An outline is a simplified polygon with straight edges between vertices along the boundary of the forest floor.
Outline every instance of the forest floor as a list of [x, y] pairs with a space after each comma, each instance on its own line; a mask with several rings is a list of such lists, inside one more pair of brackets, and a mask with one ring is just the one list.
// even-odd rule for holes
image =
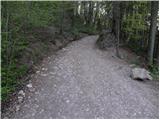
[[129, 63], [125, 59], [120, 59], [115, 56], [115, 52], [114, 48], [111, 48], [106, 51], [102, 51], [98, 49], [95, 45], [98, 36], [89, 36], [77, 41], [73, 42], [66, 47], [59, 51], [55, 54], [50, 56], [44, 59], [41, 65], [37, 67], [37, 72], [31, 75], [31, 78], [25, 90], [25, 96], [23, 102], [16, 104], [9, 109], [4, 115], [3, 113], [3, 118], [44, 118], [85, 118], [142, 118], [158, 118], [159, 116], [158, 81], [140, 81], [132, 80], [130, 76], [131, 72], [131, 68]]

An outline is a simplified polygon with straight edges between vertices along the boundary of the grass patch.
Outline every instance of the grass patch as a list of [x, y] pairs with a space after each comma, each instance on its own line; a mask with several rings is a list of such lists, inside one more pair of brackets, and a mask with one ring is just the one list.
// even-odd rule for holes
[[16, 89], [16, 87], [22, 83], [22, 81], [20, 81], [20, 77], [21, 78], [25, 75], [27, 71], [27, 67], [24, 65], [23, 65], [19, 67], [16, 66], [16, 64], [11, 64], [10, 67], [2, 67], [1, 73], [3, 81], [2, 80], [1, 86], [2, 84], [1, 91], [1, 98], [2, 102], [8, 99], [9, 95]]

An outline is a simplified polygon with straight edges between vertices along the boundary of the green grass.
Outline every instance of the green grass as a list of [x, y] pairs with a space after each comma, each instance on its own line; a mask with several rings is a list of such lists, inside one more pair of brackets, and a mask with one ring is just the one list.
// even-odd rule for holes
[[1, 98], [2, 102], [8, 99], [9, 96], [17, 87], [19, 85], [23, 82], [19, 80], [21, 79], [19, 78], [21, 78], [25, 75], [27, 71], [27, 67], [24, 65], [23, 65], [19, 67], [18, 67], [14, 64], [12, 64], [8, 67], [2, 67], [1, 73], [2, 77], [1, 90]]

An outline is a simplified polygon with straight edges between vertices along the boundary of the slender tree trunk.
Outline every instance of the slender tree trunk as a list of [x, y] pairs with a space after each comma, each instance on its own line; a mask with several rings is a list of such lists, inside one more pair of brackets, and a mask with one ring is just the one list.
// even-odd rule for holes
[[[6, 58], [7, 63], [7, 67], [6, 78], [7, 82], [9, 77], [8, 74], [9, 76], [9, 69], [10, 69], [9, 65], [10, 61], [9, 62], [10, 58], [10, 52], [11, 54], [10, 49], [9, 35], [9, 24], [10, 14], [8, 13], [10, 13], [8, 9], [8, 5], [7, 4], [9, 3], [6, 3], [6, 25], [5, 26], [6, 38], [5, 38], [7, 42], [7, 45], [6, 48], [7, 46], [6, 50], [6, 54], [7, 58], [6, 56], [7, 60]], [[7, 87], [8, 85], [8, 81], [6, 85]]]
[[91, 1], [89, 1], [89, 8], [88, 21], [89, 24], [92, 25], [92, 23], [93, 19], [92, 21], [93, 15], [93, 2]]
[[78, 7], [79, 5], [78, 1], [74, 1], [74, 16], [77, 16], [78, 14]]
[[74, 27], [75, 25], [76, 18], [78, 15], [78, 5], [79, 5], [78, 1], [75, 1], [71, 4], [74, 4], [74, 8], [72, 9], [70, 14], [71, 22], [71, 27]]
[[96, 5], [96, 9], [95, 13], [94, 22], [95, 27], [96, 27], [98, 14], [99, 14], [99, 2], [97, 2]]
[[157, 25], [155, 24], [157, 24], [157, 20], [158, 8], [158, 1], [152, 1], [151, 4], [151, 22], [150, 29], [149, 42], [148, 57], [148, 61], [150, 65], [153, 64], [153, 60], [154, 48], [155, 43], [156, 29]]
[[87, 4], [88, 4], [85, 0], [84, 3], [84, 16], [86, 26], [88, 22], [88, 13]]
[[117, 30], [116, 35], [117, 33], [116, 38], [117, 38], [116, 41], [117, 39], [116, 52], [117, 56], [120, 57], [119, 50], [119, 43], [120, 39], [119, 41], [120, 33], [119, 35], [120, 31], [120, 20], [118, 18], [116, 21], [116, 27], [117, 25], [116, 29], [117, 28], [116, 32]]
[[155, 46], [155, 48], [154, 51], [155, 49], [154, 56], [158, 61], [159, 59], [159, 35], [156, 35]]
[[64, 14], [64, 10], [63, 3], [61, 3], [60, 14], [61, 18], [60, 16], [61, 20], [60, 25], [60, 29], [59, 33], [62, 34], [63, 34], [63, 26]]
[[85, 10], [85, 5], [84, 1], [81, 1], [80, 4], [81, 8], [80, 6], [81, 10], [80, 8], [80, 17], [82, 18], [83, 22], [84, 25], [85, 23], [85, 13], [84, 8]]

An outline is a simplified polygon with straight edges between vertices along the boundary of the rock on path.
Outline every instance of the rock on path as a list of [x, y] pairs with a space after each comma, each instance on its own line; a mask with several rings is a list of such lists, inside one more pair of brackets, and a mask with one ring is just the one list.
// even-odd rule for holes
[[27, 93], [28, 97], [21, 105], [18, 109], [21, 109], [5, 117], [14, 118], [26, 118], [30, 119], [43, 118], [78, 118], [107, 118], [105, 119], [114, 118], [159, 118], [158, 111], [158, 85], [153, 83], [154, 81], [141, 82], [132, 80], [130, 76], [131, 69], [127, 63], [113, 56], [115, 55], [115, 51], [112, 49], [104, 52], [99, 50], [95, 47], [95, 43], [98, 36], [90, 36], [74, 42], [69, 45], [58, 52], [56, 56], [54, 55], [47, 58], [42, 65], [40, 70], [33, 76], [32, 81], [32, 87], [35, 88], [35, 91], [31, 93]]

